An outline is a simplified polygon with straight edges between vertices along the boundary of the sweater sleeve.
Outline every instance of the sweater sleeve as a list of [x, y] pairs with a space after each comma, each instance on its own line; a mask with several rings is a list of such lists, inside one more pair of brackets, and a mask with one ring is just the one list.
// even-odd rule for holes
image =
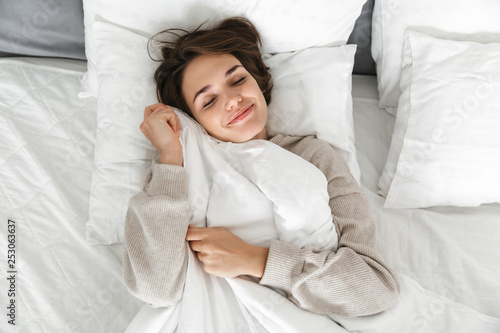
[[191, 216], [191, 211], [187, 195], [187, 175], [184, 167], [173, 165], [161, 164], [158, 156], [153, 162], [144, 183], [144, 189], [136, 195], [130, 199], [125, 224], [125, 246], [123, 258], [123, 272], [126, 286], [133, 295], [154, 307], [161, 306], [169, 306], [178, 302], [182, 297], [187, 266], [187, 244], [185, 238]]
[[320, 252], [308, 247], [300, 248], [279, 240], [272, 240], [264, 274], [259, 283], [267, 286], [285, 291], [289, 299], [300, 307], [315, 313], [326, 314], [330, 313], [350, 317], [368, 315], [380, 312], [390, 307], [398, 299], [400, 287], [395, 275], [386, 265], [376, 241], [376, 231], [368, 200], [363, 194], [344, 160], [329, 144], [314, 137], [306, 137], [299, 140], [295, 137], [281, 137], [276, 139], [276, 143], [309, 161], [324, 173], [328, 182], [329, 204], [338, 236], [338, 251], [322, 251]]

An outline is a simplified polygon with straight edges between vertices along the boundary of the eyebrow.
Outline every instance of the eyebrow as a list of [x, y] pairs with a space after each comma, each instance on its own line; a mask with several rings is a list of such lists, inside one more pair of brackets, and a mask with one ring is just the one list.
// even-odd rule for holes
[[[199, 90], [194, 96], [193, 103], [193, 105], [197, 97], [201, 94], [205, 93], [205, 92], [212, 86], [208, 85]], [[225, 77], [226, 77], [232, 74], [237, 68], [242, 67], [244, 67], [241, 65], [236, 65], [232, 67], [225, 73]]]

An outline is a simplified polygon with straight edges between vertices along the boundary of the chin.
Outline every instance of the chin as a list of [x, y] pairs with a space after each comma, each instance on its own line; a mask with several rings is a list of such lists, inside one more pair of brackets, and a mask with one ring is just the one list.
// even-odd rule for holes
[[259, 132], [258, 132], [254, 134], [243, 135], [239, 135], [231, 137], [229, 140], [225, 140], [235, 143], [240, 143], [247, 142], [251, 140], [256, 136], [257, 136]]
[[264, 130], [265, 126], [265, 121], [263, 125], [254, 121], [252, 124], [248, 123], [249, 124], [241, 124], [246, 126], [239, 128], [233, 128], [230, 133], [226, 133], [229, 135], [219, 137], [217, 136], [215, 137], [223, 141], [231, 142], [236, 143], [241, 143], [246, 142], [251, 140], [260, 134]]

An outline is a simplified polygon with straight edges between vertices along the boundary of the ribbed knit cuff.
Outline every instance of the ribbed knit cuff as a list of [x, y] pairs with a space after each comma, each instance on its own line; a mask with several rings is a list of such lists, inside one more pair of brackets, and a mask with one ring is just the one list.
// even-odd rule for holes
[[266, 267], [263, 276], [259, 282], [262, 285], [281, 289], [289, 293], [293, 284], [292, 277], [300, 274], [303, 270], [305, 259], [304, 250], [288, 243], [272, 239], [270, 245], [268, 258], [266, 263]]
[[184, 167], [175, 165], [165, 164], [155, 164], [153, 167], [153, 175], [146, 192], [147, 194], [152, 196], [159, 195], [166, 195], [175, 198], [185, 196], [187, 195], [187, 173]]

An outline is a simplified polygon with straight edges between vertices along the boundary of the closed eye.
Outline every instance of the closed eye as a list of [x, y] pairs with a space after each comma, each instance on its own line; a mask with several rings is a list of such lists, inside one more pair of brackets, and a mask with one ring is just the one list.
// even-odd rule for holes
[[215, 101], [215, 97], [213, 98], [207, 103], [203, 106], [205, 108], [209, 106]]
[[[244, 76], [243, 77], [239, 79], [232, 84], [233, 86], [236, 85], [237, 85], [243, 82], [243, 81], [248, 77]], [[202, 107], [205, 108], [206, 108], [212, 105], [214, 102], [216, 98], [215, 97], [213, 98], [207, 103]]]
[[241, 78], [240, 79], [233, 83], [233, 85], [236, 85], [242, 82], [246, 79], [246, 76], [245, 76]]

